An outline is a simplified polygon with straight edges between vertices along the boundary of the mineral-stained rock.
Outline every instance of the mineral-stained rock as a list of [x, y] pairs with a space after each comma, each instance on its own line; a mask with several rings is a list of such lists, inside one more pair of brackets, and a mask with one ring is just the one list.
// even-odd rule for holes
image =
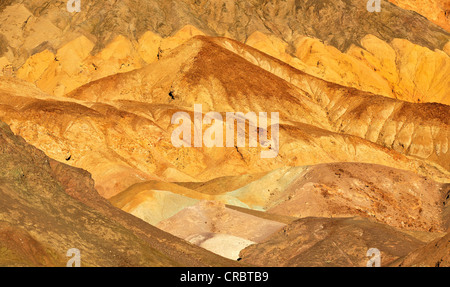
[[395, 38], [410, 39], [413, 43], [433, 49], [442, 49], [448, 40], [449, 33], [414, 12], [402, 9], [386, 1], [382, 1], [382, 13], [369, 13], [366, 8], [366, 1], [353, 0], [349, 1], [338, 0], [302, 1], [239, 1], [219, 0], [215, 1], [167, 0], [127, 0], [119, 2], [100, 2], [92, 0], [83, 0], [82, 9], [76, 16], [66, 10], [66, 0], [40, 1], [27, 0], [23, 1], [14, 0], [2, 3], [0, 18], [1, 27], [0, 32], [6, 36], [10, 47], [16, 49], [15, 56], [19, 58], [15, 64], [25, 60], [32, 50], [47, 40], [52, 48], [56, 50], [79, 36], [84, 35], [96, 41], [95, 54], [120, 34], [136, 42], [148, 30], [165, 38], [173, 35], [186, 25], [192, 25], [209, 36], [226, 36], [243, 42], [254, 32], [271, 33], [291, 44], [295, 41], [298, 35], [306, 35], [323, 40], [343, 51], [353, 44], [359, 45], [360, 40], [368, 34], [377, 36], [388, 42]]
[[397, 260], [391, 264], [391, 266], [414, 267], [450, 267], [450, 234], [447, 235], [439, 239], [437, 239], [403, 257]]
[[[450, 229], [450, 116], [450, 54], [447, 7], [441, 0], [391, 0], [402, 8], [383, 0], [381, 12], [369, 13], [363, 0], [322, 0], [318, 1], [144, 0], [103, 1], [82, 0], [81, 12], [71, 13], [66, 10], [67, 0], [0, 0], [0, 117], [17, 136], [0, 123], [0, 266], [64, 266], [68, 248], [80, 248], [84, 266], [199, 266], [234, 265], [242, 257], [245, 264], [268, 266], [366, 266], [368, 248], [379, 248], [383, 266], [448, 266], [447, 234]], [[231, 134], [246, 137], [233, 142], [225, 125], [230, 115], [249, 118], [249, 124], [238, 124]], [[215, 121], [204, 120], [200, 134], [197, 120], [213, 114]], [[269, 119], [267, 126], [262, 119], [266, 112]]]
[[217, 264], [234, 265], [229, 262], [175, 238], [112, 206], [95, 191], [90, 175], [86, 172], [49, 159], [43, 152], [29, 145], [21, 138], [14, 135], [5, 123], [0, 123], [0, 158], [1, 166], [0, 175], [2, 184], [1, 188], [0, 215], [0, 266], [65, 266], [69, 258], [65, 255], [69, 249], [76, 248], [81, 251], [81, 266], [155, 266], [206, 265]]
[[405, 9], [412, 10], [424, 16], [430, 20], [450, 32], [450, 3], [445, 0], [432, 0], [434, 1], [426, 0], [417, 0], [413, 1], [407, 0], [388, 0], [398, 6]]
[[329, 267], [342, 266], [365, 267], [373, 255], [366, 253], [372, 248], [377, 248], [380, 252], [381, 266], [387, 266], [395, 260], [424, 245], [424, 243], [391, 227], [359, 218], [304, 218], [293, 222], [269, 238], [265, 242], [249, 246], [240, 253], [243, 262], [261, 266], [316, 266]]
[[[210, 6], [208, 1], [184, 1], [170, 4], [166, 1], [137, 2], [123, 1], [112, 6], [108, 3], [97, 4], [85, 1], [81, 12], [75, 17], [65, 12], [64, 1], [55, 1], [39, 8], [31, 0], [21, 3], [9, 3], [0, 15], [0, 21], [4, 22], [0, 31], [4, 33], [0, 53], [9, 59], [20, 78], [34, 82], [41, 89], [50, 94], [61, 96], [96, 79], [136, 69], [163, 57], [176, 47], [196, 35], [224, 36], [244, 42], [286, 62], [303, 71], [325, 80], [377, 94], [413, 102], [438, 102], [448, 104], [449, 98], [446, 92], [449, 88], [448, 74], [450, 70], [450, 60], [447, 54], [441, 52], [450, 39], [449, 34], [410, 11], [403, 10], [387, 2], [383, 2], [381, 15], [368, 13], [364, 3], [356, 1], [325, 1], [303, 3], [295, 1], [278, 1], [271, 3], [248, 2], [244, 5], [225, 1], [214, 1]], [[430, 7], [438, 7], [437, 11], [445, 11], [445, 4], [433, 0], [431, 5], [408, 3], [404, 1], [393, 1], [404, 7], [422, 7], [414, 10], [426, 10]], [[177, 17], [167, 17], [172, 11], [174, 6], [179, 8]], [[245, 20], [250, 12], [265, 16]], [[92, 19], [92, 15], [104, 17], [103, 21]], [[323, 22], [339, 24], [324, 28]], [[17, 34], [25, 39], [24, 44], [17, 41]], [[403, 29], [387, 29], [387, 27], [406, 27]], [[49, 60], [50, 53], [54, 53], [54, 61]], [[125, 24], [122, 17], [131, 18]], [[356, 24], [358, 29], [347, 28]], [[346, 9], [351, 9], [352, 13], [345, 13]], [[209, 10], [204, 10], [203, 5], [207, 5]], [[84, 23], [78, 27], [78, 21]]]
[[163, 230], [220, 255], [235, 260], [239, 259], [239, 252], [246, 247], [257, 242], [261, 242], [265, 239], [286, 225], [282, 223], [265, 219], [225, 207], [225, 205], [220, 203], [208, 201], [202, 201], [195, 205], [185, 208], [173, 216], [158, 223], [157, 227]]
[[[136, 183], [153, 179], [175, 181], [205, 181], [220, 176], [265, 172], [287, 165], [298, 166], [329, 162], [356, 161], [379, 164], [414, 171], [440, 181], [446, 181], [448, 169], [448, 137], [449, 133], [448, 106], [433, 104], [414, 105], [339, 86], [308, 75], [247, 46], [228, 39], [197, 36], [145, 68], [104, 78], [85, 85], [68, 94], [66, 98], [50, 97], [25, 84], [22, 90], [18, 81], [5, 79], [0, 85], [3, 89], [1, 118], [12, 126], [13, 130], [56, 159], [87, 170], [93, 174], [97, 188], [103, 196], [110, 197]], [[175, 112], [186, 111], [192, 114], [195, 103], [202, 103], [204, 113], [211, 111], [226, 112], [245, 112], [253, 111], [280, 112], [280, 145], [279, 156], [272, 160], [261, 160], [260, 148], [175, 148], [171, 142], [171, 135], [176, 126], [169, 123]], [[34, 98], [25, 98], [32, 93]]]
[[424, 177], [418, 177], [412, 173], [388, 168], [382, 166], [351, 163], [336, 163], [338, 164], [319, 165], [308, 168], [292, 182], [278, 198], [272, 206], [268, 208], [268, 212], [297, 217], [338, 217], [358, 215], [376, 220], [398, 228], [427, 231], [445, 231], [449, 228], [448, 223], [449, 218], [444, 214], [446, 190], [446, 185], [436, 183]]

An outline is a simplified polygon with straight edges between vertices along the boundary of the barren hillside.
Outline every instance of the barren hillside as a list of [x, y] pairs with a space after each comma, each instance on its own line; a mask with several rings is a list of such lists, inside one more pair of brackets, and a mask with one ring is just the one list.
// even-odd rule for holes
[[447, 266], [450, 225], [450, 76], [450, 38], [447, 8], [443, 1], [381, 1], [381, 13], [369, 13], [363, 0], [284, 1], [178, 0], [83, 1], [80, 12], [68, 13], [65, 1], [11, 0], [0, 2], [0, 178], [0, 266], [65, 266], [67, 249], [81, 249], [83, 266], [367, 266], [367, 249], [376, 248], [381, 252], [382, 266]]

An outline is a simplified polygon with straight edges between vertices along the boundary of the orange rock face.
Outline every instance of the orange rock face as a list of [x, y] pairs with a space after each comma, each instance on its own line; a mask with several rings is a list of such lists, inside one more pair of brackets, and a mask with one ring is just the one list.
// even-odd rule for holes
[[439, 1], [384, 1], [381, 13], [368, 13], [364, 0], [281, 1], [187, 1], [85, 1], [79, 13], [67, 13], [64, 1], [49, 1], [45, 7], [33, 0], [0, 2], [0, 121], [0, 176], [5, 185], [0, 191], [0, 266], [58, 266], [66, 264], [65, 245], [79, 235], [79, 248], [83, 249], [86, 266], [261, 266], [365, 266], [369, 247], [381, 251], [383, 266], [448, 266], [448, 234], [450, 227], [449, 187], [450, 181], [450, 37], [446, 4]]
[[112, 206], [94, 190], [92, 178], [86, 171], [71, 167], [48, 158], [44, 153], [28, 144], [21, 138], [14, 135], [5, 123], [0, 123], [0, 159], [3, 163], [1, 175], [2, 185], [1, 193], [0, 252], [0, 266], [66, 266], [67, 259], [66, 254], [69, 248], [77, 248], [82, 254], [82, 266], [159, 266], [202, 265], [210, 258], [210, 264], [229, 265], [233, 263], [208, 253], [201, 254], [204, 250], [192, 246], [166, 233], [159, 230]]

